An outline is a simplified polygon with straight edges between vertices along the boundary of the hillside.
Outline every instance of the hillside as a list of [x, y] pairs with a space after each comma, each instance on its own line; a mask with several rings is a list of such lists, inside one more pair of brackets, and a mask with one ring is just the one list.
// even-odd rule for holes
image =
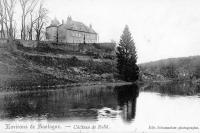
[[43, 72], [39, 69], [38, 69], [36, 65], [34, 65], [28, 60], [27, 60], [24, 58], [19, 54], [12, 54], [9, 52], [4, 48], [0, 48], [0, 89], [7, 90], [15, 89], [19, 90], [23, 90], [30, 86], [34, 88], [40, 86], [51, 86], [57, 84], [70, 83], [74, 82], [63, 78], [58, 79], [53, 75]]
[[168, 80], [198, 80], [200, 77], [200, 56], [193, 56], [189, 57], [173, 58], [171, 58], [162, 60], [146, 63], [140, 64], [141, 75], [141, 79], [146, 80], [163, 80], [161, 81]]
[[[18, 47], [17, 52], [15, 53], [10, 53], [7, 49], [5, 44], [0, 44], [0, 90], [24, 90], [43, 87], [42, 88], [51, 86], [64, 85], [70, 86], [75, 85], [108, 82], [116, 82], [120, 81], [115, 77], [116, 70], [115, 69], [115, 61], [110, 60], [89, 58], [89, 56], [85, 57], [81, 55], [77, 55], [77, 57], [71, 54], [68, 54], [57, 51], [57, 53], [52, 49], [50, 49], [54, 51], [43, 52], [37, 50], [31, 50], [23, 49]], [[82, 60], [80, 59], [85, 58]]]

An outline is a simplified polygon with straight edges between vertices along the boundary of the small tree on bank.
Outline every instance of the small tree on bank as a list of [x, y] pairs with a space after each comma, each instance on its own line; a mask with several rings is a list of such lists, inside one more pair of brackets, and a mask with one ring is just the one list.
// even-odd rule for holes
[[132, 82], [137, 80], [139, 76], [139, 68], [136, 63], [137, 63], [137, 55], [135, 47], [135, 44], [132, 38], [131, 34], [127, 25], [126, 25], [120, 39], [119, 46], [117, 48], [117, 53], [116, 51], [117, 59], [117, 67], [119, 74], [121, 78], [122, 79], [126, 81], [132, 81]]

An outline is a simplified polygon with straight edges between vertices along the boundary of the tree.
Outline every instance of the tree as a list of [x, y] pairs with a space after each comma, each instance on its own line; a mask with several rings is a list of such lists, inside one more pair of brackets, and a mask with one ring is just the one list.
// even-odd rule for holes
[[[0, 34], [1, 32], [1, 37], [3, 38], [7, 37], [9, 41], [7, 49], [8, 48], [11, 52], [15, 51], [15, 46], [13, 42], [15, 36], [14, 34], [15, 30], [14, 23], [14, 17], [16, 2], [16, 0], [0, 0], [0, 22], [1, 30]], [[5, 25], [6, 31], [4, 28]]]
[[1, 26], [0, 33], [0, 38], [5, 38], [5, 34], [4, 25], [5, 13], [3, 4], [3, 0], [0, 0], [0, 28]]
[[36, 40], [39, 41], [41, 40], [43, 31], [44, 29], [44, 27], [47, 23], [47, 12], [48, 12], [46, 8], [43, 7], [43, 3], [42, 5], [41, 3], [38, 11], [37, 18], [35, 20], [35, 24], [34, 28], [36, 33]]
[[170, 63], [164, 66], [161, 66], [160, 71], [161, 74], [165, 77], [172, 79], [178, 78], [178, 74], [177, 67], [172, 63]]
[[21, 18], [22, 16], [21, 20], [22, 18], [21, 24], [22, 22], [21, 33], [21, 39], [25, 40], [27, 35], [26, 34], [26, 18], [29, 13], [30, 13], [30, 14], [32, 18], [32, 13], [34, 9], [38, 2], [38, 0], [19, 0], [20, 2], [20, 3], [22, 10], [22, 14]]
[[16, 4], [16, 0], [3, 0], [4, 7], [5, 11], [5, 17], [4, 22], [6, 26], [8, 36], [9, 40], [13, 40], [14, 39], [13, 34], [13, 24], [14, 18], [13, 20], [14, 12], [16, 11], [14, 11]]
[[31, 25], [27, 26], [28, 36], [29, 40], [32, 40], [33, 38], [33, 27], [34, 23], [33, 18], [33, 14], [32, 14], [34, 9], [30, 11], [30, 24]]
[[138, 79], [139, 75], [139, 68], [136, 63], [137, 63], [137, 55], [134, 41], [133, 40], [131, 34], [127, 25], [126, 25], [120, 39], [119, 46], [118, 45], [116, 53], [117, 57], [117, 68], [120, 76], [123, 80], [128, 81], [136, 81]]

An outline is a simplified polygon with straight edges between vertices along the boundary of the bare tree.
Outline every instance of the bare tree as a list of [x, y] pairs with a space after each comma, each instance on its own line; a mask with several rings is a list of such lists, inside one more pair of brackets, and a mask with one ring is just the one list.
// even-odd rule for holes
[[34, 9], [38, 2], [38, 0], [19, 0], [20, 2], [20, 3], [22, 10], [22, 14], [21, 18], [22, 20], [21, 24], [22, 22], [21, 31], [21, 39], [25, 40], [26, 38], [26, 18], [28, 14], [33, 12]]
[[47, 23], [47, 14], [48, 12], [46, 8], [44, 8], [42, 3], [41, 3], [37, 14], [37, 18], [35, 20], [36, 24], [35, 22], [34, 28], [36, 33], [36, 40], [39, 41], [41, 40], [44, 28], [44, 27]]
[[4, 22], [6, 27], [9, 40], [13, 40], [14, 39], [13, 36], [13, 21], [14, 11], [16, 3], [16, 0], [3, 0], [4, 7], [5, 11]]
[[5, 38], [5, 34], [4, 25], [4, 21], [5, 17], [4, 19], [5, 14], [3, 2], [3, 0], [0, 0], [0, 28], [1, 26], [0, 33], [0, 38]]
[[[4, 22], [0, 24], [2, 25], [1, 27], [1, 31], [3, 31], [4, 29], [4, 35], [6, 34], [8, 38], [9, 41], [8, 46], [8, 50], [13, 51], [15, 51], [16, 48], [13, 42], [14, 38], [14, 32], [13, 28], [14, 18], [14, 13], [16, 4], [16, 0], [1, 0], [1, 12], [3, 15], [2, 14], [3, 18], [2, 20], [2, 18], [0, 19]], [[6, 32], [5, 34], [4, 26], [6, 27]]]
[[34, 26], [33, 17], [33, 9], [30, 13], [30, 26], [28, 26], [28, 30], [27, 28], [28, 32], [29, 40], [32, 40], [33, 36], [33, 24]]
[[31, 10], [30, 13], [30, 23], [28, 27], [27, 26], [28, 30], [27, 28], [28, 32], [29, 40], [32, 40], [33, 38], [33, 27], [36, 21], [37, 20], [33, 20], [33, 16], [35, 8], [37, 5], [39, 1], [40, 0], [35, 0], [35, 4]]
[[17, 29], [17, 23], [18, 22], [14, 21], [13, 30], [13, 39], [16, 39]]

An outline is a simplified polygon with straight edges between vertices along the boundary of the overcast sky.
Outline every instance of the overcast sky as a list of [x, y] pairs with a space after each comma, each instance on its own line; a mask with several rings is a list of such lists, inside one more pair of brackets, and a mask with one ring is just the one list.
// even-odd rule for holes
[[74, 20], [83, 22], [87, 25], [91, 24], [97, 33], [99, 34], [100, 42], [107, 42], [113, 40], [119, 42], [120, 36], [126, 24], [129, 26], [130, 30], [135, 41], [138, 54], [138, 63], [173, 57], [179, 57], [186, 56], [199, 55], [200, 51], [200, 1], [196, 0], [45, 0], [45, 5], [48, 9], [50, 18], [56, 17], [60, 20], [65, 19], [70, 15]]

